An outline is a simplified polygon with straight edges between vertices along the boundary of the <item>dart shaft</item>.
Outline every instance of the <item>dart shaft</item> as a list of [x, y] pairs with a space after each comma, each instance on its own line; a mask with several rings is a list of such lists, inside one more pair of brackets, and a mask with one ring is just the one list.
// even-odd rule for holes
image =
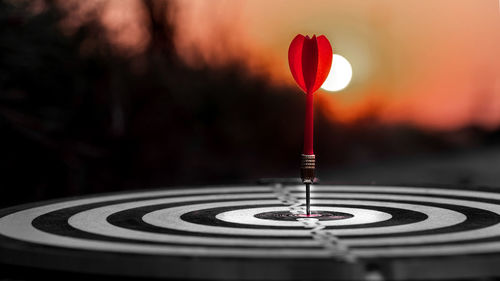
[[314, 123], [313, 118], [314, 114], [313, 109], [313, 105], [314, 103], [313, 98], [314, 96], [312, 92], [306, 94], [306, 108], [305, 115], [304, 138], [304, 148], [303, 153], [307, 155], [312, 155], [314, 154], [313, 147], [313, 127]]

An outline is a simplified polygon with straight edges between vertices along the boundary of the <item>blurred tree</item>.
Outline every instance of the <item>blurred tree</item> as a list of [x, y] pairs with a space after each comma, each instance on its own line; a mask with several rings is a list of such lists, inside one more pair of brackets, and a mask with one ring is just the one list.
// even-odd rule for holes
[[[174, 8], [169, 1], [145, 0], [140, 2], [145, 12], [143, 26], [150, 36], [147, 48], [135, 55], [123, 55], [108, 39], [97, 9], [69, 35], [61, 29], [61, 22], [69, 16], [58, 0], [14, 1], [0, 0], [0, 167], [1, 205], [69, 195], [164, 185], [234, 183], [265, 177], [296, 177], [302, 139], [304, 96], [296, 89], [273, 85], [264, 77], [250, 75], [243, 65], [237, 62], [223, 67], [191, 69], [178, 58], [173, 40], [176, 29], [168, 17]], [[370, 116], [347, 126], [330, 122], [320, 116], [317, 120], [316, 135], [319, 162], [322, 167], [335, 167], [351, 162], [368, 162], [394, 155], [407, 155], [450, 147], [450, 142], [434, 133], [426, 133], [407, 127], [389, 127], [380, 125]], [[33, 2], [43, 8], [33, 12]], [[470, 139], [474, 140], [482, 132], [476, 132]]]

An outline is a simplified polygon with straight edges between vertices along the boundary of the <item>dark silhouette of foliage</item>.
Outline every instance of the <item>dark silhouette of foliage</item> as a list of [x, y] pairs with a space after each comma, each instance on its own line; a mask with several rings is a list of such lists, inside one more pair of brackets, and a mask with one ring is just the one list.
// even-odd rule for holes
[[[245, 67], [236, 62], [221, 68], [190, 69], [177, 56], [173, 42], [175, 28], [164, 11], [172, 8], [167, 1], [144, 0], [151, 40], [144, 52], [133, 56], [121, 56], [107, 40], [98, 19], [87, 21], [71, 35], [64, 35], [59, 24], [66, 14], [55, 1], [45, 1], [45, 10], [35, 14], [29, 12], [29, 2], [0, 1], [0, 165], [1, 205], [68, 195], [172, 185], [254, 182], [260, 177], [296, 177], [302, 141], [304, 95], [297, 89], [271, 85], [265, 78], [247, 74]], [[335, 167], [354, 162], [368, 162], [396, 155], [402, 156], [454, 147], [441, 136], [406, 127], [385, 127], [369, 117], [349, 126], [333, 123], [319, 116], [316, 129], [317, 150], [321, 167]], [[93, 47], [83, 53], [82, 46], [90, 42]], [[135, 71], [138, 63], [142, 71]], [[473, 136], [482, 136], [482, 131]]]

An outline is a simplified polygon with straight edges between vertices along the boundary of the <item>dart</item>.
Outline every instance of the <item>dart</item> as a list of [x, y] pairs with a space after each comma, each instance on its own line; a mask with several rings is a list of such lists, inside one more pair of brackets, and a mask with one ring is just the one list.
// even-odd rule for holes
[[310, 209], [310, 185], [313, 184], [315, 176], [315, 156], [313, 148], [313, 130], [314, 94], [321, 86], [327, 78], [331, 68], [333, 52], [329, 40], [323, 35], [310, 37], [299, 34], [292, 41], [289, 47], [288, 56], [290, 70], [294, 79], [300, 88], [306, 95], [305, 125], [304, 128], [304, 146], [302, 155], [300, 168], [301, 172], [301, 178], [306, 187], [306, 213], [308, 217], [311, 214]]

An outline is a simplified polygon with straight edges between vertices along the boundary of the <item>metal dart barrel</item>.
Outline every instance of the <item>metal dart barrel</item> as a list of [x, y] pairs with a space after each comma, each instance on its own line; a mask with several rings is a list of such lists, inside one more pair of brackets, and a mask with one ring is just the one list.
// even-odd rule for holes
[[306, 213], [309, 217], [310, 213], [310, 186], [313, 182], [315, 177], [315, 155], [313, 154], [309, 155], [303, 154], [301, 156], [301, 177], [302, 181], [306, 186]]

